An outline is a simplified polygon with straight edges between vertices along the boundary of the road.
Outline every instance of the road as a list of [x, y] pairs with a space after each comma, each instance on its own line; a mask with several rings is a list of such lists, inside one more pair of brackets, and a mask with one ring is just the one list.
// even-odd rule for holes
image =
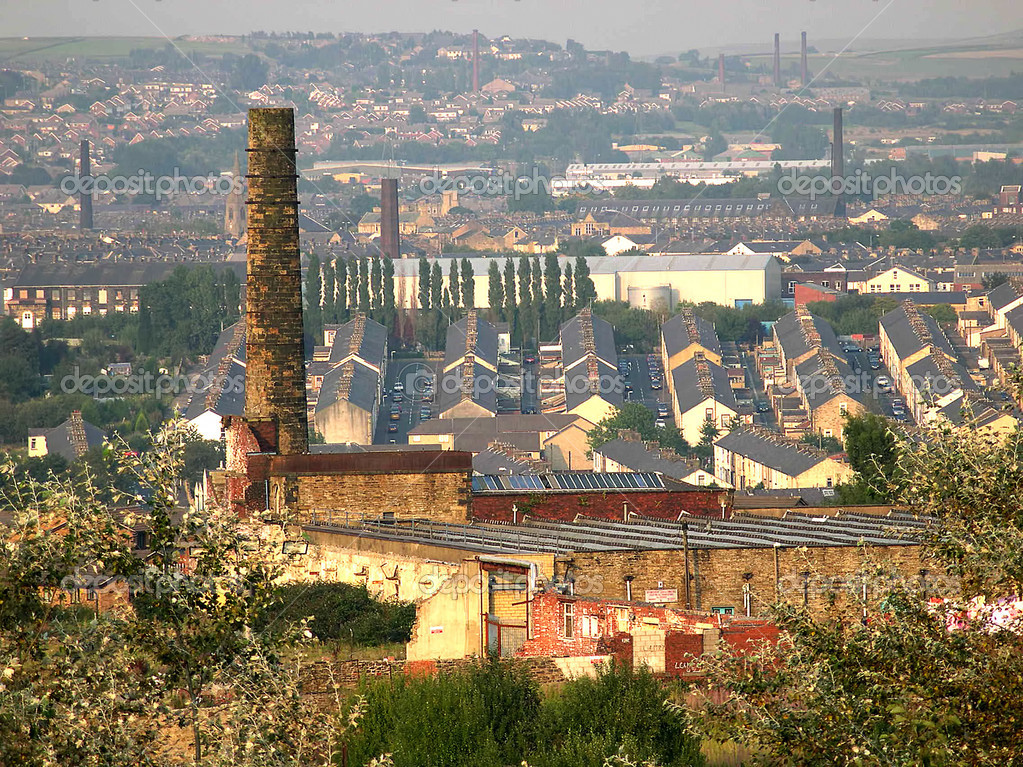
[[666, 379], [661, 390], [653, 390], [651, 383], [650, 372], [645, 355], [620, 355], [618, 359], [632, 362], [632, 373], [625, 378], [625, 382], [632, 386], [633, 391], [626, 393], [627, 401], [641, 403], [651, 410], [657, 419], [658, 404], [669, 404], [669, 415], [664, 419], [666, 423], [671, 421], [673, 417], [669, 401], [669, 395]]
[[523, 362], [521, 368], [521, 411], [523, 414], [539, 412], [538, 376], [539, 363], [527, 363]]
[[758, 405], [762, 404], [769, 404], [763, 382], [757, 369], [751, 353], [743, 351], [739, 354], [745, 373], [747, 387], [753, 395], [754, 412], [754, 423], [766, 427], [777, 430], [777, 420], [773, 409], [769, 409], [765, 412], [756, 412]]
[[[423, 392], [426, 381], [433, 379], [436, 387], [436, 372], [440, 362], [416, 359], [392, 359], [389, 364], [385, 381], [385, 388], [389, 393], [381, 403], [373, 444], [408, 444], [408, 431], [420, 423], [419, 412], [422, 405], [430, 405], [432, 415], [436, 415], [436, 390], [433, 404], [424, 402]], [[390, 420], [390, 410], [395, 403], [394, 385], [400, 379], [405, 390], [402, 394], [403, 401], [399, 403], [402, 410], [400, 418], [396, 421]], [[389, 427], [393, 423], [398, 429], [394, 432], [389, 432]]]

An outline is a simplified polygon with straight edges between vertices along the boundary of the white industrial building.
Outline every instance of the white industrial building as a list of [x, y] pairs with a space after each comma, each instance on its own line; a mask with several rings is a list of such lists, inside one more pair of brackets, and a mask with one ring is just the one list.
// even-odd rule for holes
[[[701, 302], [710, 301], [732, 307], [780, 298], [781, 282], [781, 264], [770, 254], [740, 255], [701, 255], [676, 256], [594, 256], [586, 258], [598, 300], [626, 301], [635, 307], [652, 309], [662, 305], [670, 312], [681, 301]], [[395, 301], [398, 306], [411, 309], [418, 298], [419, 262], [414, 259], [395, 260]], [[474, 274], [474, 307], [489, 308], [489, 284], [488, 271], [491, 263], [496, 263], [503, 276], [506, 256], [468, 258]], [[439, 257], [439, 261], [446, 285], [451, 264], [462, 259]], [[575, 258], [559, 256], [558, 261], [563, 274], [566, 264], [575, 267]], [[518, 265], [519, 258], [514, 256], [513, 261]]]

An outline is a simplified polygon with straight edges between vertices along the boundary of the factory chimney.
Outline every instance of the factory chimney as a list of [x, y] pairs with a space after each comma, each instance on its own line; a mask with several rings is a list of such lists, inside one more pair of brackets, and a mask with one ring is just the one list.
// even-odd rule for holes
[[723, 91], [725, 84], [725, 53], [719, 53], [718, 67], [719, 81]]
[[398, 178], [382, 178], [381, 183], [381, 225], [380, 248], [382, 255], [387, 258], [396, 259], [400, 258], [400, 243], [398, 197]]
[[[831, 165], [831, 169], [833, 184], [836, 184], [835, 180], [844, 177], [843, 117], [842, 108], [834, 108], [834, 122]], [[846, 209], [844, 196], [840, 188], [836, 193], [833, 185], [832, 190], [836, 197], [835, 217], [845, 216]]]
[[807, 34], [804, 30], [801, 34], [801, 83], [804, 87], [808, 85], [809, 81], [807, 57]]
[[782, 87], [781, 76], [780, 49], [780, 34], [775, 32], [774, 39], [774, 51], [773, 68], [774, 82], [776, 87]]
[[308, 453], [308, 431], [305, 380], [301, 264], [300, 260], [294, 111], [290, 107], [249, 109], [248, 180], [248, 241], [246, 297], [246, 374], [244, 418], [253, 430], [261, 434], [266, 445], [282, 456]]
[[83, 188], [79, 195], [80, 215], [80, 230], [84, 232], [93, 230], [94, 226], [93, 211], [93, 202], [91, 184], [91, 179], [87, 180], [91, 175], [90, 144], [88, 139], [83, 139], [80, 144], [80, 161], [79, 178], [81, 183], [90, 185], [87, 189]]
[[479, 77], [480, 73], [479, 40], [479, 33], [477, 29], [473, 29], [472, 71], [472, 76], [473, 80], [472, 85], [473, 92], [478, 93], [480, 89]]
[[224, 233], [229, 236], [240, 238], [245, 228], [245, 199], [241, 187], [237, 184], [241, 177], [239, 155], [236, 151], [234, 162], [232, 178], [233, 185], [231, 190], [228, 194], [225, 203], [225, 210]]

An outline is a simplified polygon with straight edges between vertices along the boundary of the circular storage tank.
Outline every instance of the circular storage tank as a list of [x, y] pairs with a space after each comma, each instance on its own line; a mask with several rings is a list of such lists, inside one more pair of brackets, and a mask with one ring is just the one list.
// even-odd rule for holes
[[671, 311], [672, 305], [672, 291], [670, 285], [644, 287], [628, 287], [628, 302], [630, 307], [651, 310]]

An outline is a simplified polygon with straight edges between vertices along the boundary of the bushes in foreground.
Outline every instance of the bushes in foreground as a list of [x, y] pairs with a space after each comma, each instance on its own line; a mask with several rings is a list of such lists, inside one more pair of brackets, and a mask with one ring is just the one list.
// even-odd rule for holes
[[365, 701], [360, 725], [348, 744], [348, 765], [365, 765], [380, 754], [391, 754], [395, 767], [498, 767], [526, 762], [532, 767], [602, 767], [609, 757], [619, 755], [638, 763], [653, 762], [664, 767], [703, 764], [698, 740], [685, 733], [683, 720], [663, 706], [671, 693], [645, 670], [635, 672], [622, 666], [603, 668], [596, 679], [584, 678], [570, 682], [543, 698], [534, 680], [521, 668], [493, 659], [467, 670], [425, 678], [403, 678], [366, 684], [362, 691]]

